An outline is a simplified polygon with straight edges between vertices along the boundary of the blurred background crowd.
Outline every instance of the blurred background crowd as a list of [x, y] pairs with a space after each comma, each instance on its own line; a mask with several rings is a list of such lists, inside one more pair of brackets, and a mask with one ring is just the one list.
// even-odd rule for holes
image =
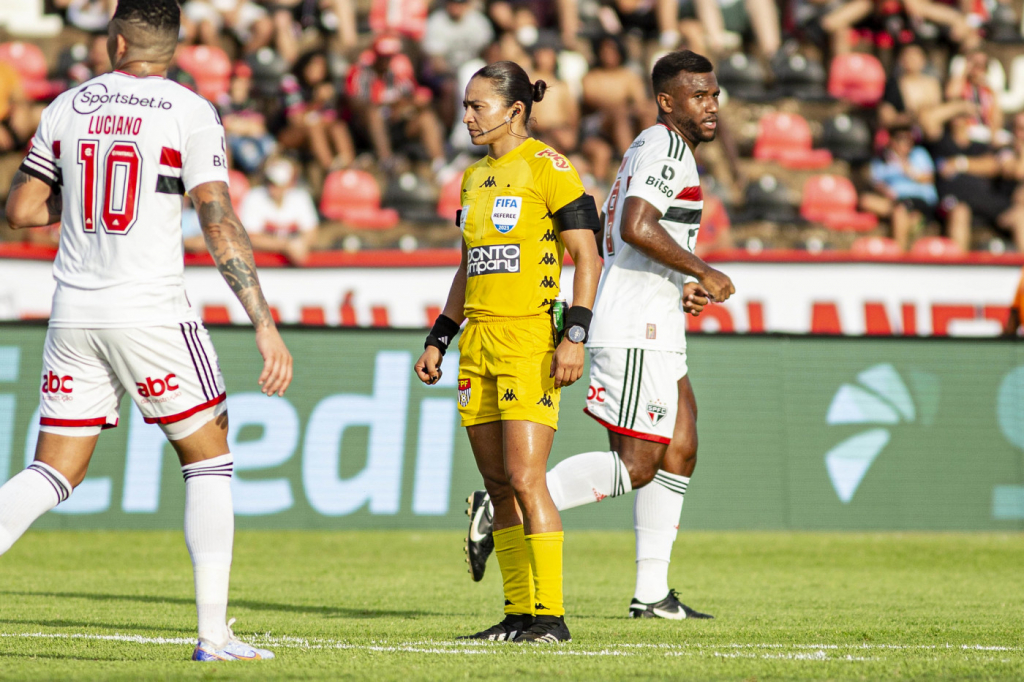
[[[487, 151], [474, 146], [461, 122], [463, 89], [474, 71], [493, 61], [511, 59], [550, 85], [546, 98], [534, 108], [533, 134], [571, 158], [600, 205], [630, 141], [657, 116], [648, 77], [653, 61], [669, 50], [687, 47], [712, 58], [723, 91], [718, 140], [700, 148], [706, 202], [698, 251], [797, 249], [813, 254], [841, 251], [873, 256], [1024, 251], [1024, 14], [1019, 0], [189, 0], [183, 3], [181, 42], [170, 77], [204, 95], [219, 108], [228, 136], [233, 200], [255, 246], [301, 266], [316, 249], [449, 248], [460, 243], [455, 217], [462, 170]], [[47, 36], [0, 35], [0, 201], [4, 196], [45, 104], [57, 94], [109, 69], [104, 30], [117, 0], [46, 0]], [[197, 219], [185, 212], [186, 248], [204, 250]], [[27, 239], [54, 244], [56, 231], [34, 230]], [[3, 241], [27, 238], [1, 227]]]

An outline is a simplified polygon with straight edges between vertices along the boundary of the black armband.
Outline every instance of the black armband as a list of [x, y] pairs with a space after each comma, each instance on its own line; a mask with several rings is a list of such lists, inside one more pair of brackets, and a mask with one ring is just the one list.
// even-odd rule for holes
[[443, 356], [451, 342], [460, 329], [460, 325], [450, 318], [441, 313], [437, 318], [426, 339], [424, 344], [424, 348], [431, 346], [438, 348]]
[[600, 231], [601, 225], [594, 198], [588, 194], [584, 194], [552, 214], [552, 219], [559, 230], [563, 231], [577, 229], [587, 229], [596, 233]]
[[575, 326], [583, 327], [584, 332], [584, 336], [581, 342], [585, 343], [589, 336], [589, 327], [592, 321], [593, 315], [593, 311], [582, 306], [574, 305], [568, 309], [565, 316], [564, 329], [567, 331]]
[[462, 226], [461, 217], [463, 210], [462, 208], [458, 208], [455, 215], [455, 220], [454, 222], [456, 226], [460, 227]]

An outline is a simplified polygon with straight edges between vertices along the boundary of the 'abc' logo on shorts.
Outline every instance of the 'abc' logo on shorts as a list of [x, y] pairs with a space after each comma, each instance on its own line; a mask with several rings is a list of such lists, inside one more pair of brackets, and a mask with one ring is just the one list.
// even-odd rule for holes
[[70, 394], [73, 390], [73, 379], [70, 375], [60, 376], [51, 371], [49, 371], [43, 375], [41, 391], [44, 393], [61, 393]]
[[158, 397], [162, 395], [167, 391], [174, 391], [179, 389], [179, 385], [176, 381], [176, 375], [172, 373], [163, 378], [154, 378], [147, 377], [145, 382], [137, 382], [136, 384], [140, 397]]
[[589, 401], [595, 401], [601, 403], [605, 402], [605, 395], [606, 389], [603, 387], [596, 387], [593, 385], [589, 385], [587, 399]]

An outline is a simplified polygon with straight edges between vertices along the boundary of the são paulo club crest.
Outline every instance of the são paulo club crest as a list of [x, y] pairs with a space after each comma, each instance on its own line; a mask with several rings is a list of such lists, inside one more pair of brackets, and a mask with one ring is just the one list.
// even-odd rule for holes
[[458, 384], [458, 401], [460, 406], [464, 408], [468, 405], [471, 393], [471, 379], [459, 379]]
[[647, 403], [646, 407], [646, 411], [651, 421], [652, 425], [656, 426], [667, 414], [667, 406], [659, 400], [654, 400]]

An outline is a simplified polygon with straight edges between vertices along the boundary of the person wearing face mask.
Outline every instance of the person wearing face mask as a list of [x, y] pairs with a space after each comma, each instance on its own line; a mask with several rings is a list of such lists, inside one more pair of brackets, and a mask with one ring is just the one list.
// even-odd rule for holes
[[240, 218], [248, 233], [254, 249], [260, 251], [283, 254], [292, 264], [301, 265], [306, 262], [320, 222], [315, 206], [307, 190], [297, 185], [297, 168], [289, 158], [282, 156], [270, 156], [264, 167], [266, 186], [253, 188], [246, 196], [240, 209]]
[[[532, 105], [543, 98], [547, 85], [542, 81], [531, 83], [524, 69], [511, 61], [499, 61], [478, 71], [466, 87], [464, 121], [476, 145], [488, 145], [488, 156], [466, 169], [461, 189], [462, 206], [458, 219], [463, 235], [462, 257], [445, 306], [429, 334], [414, 371], [422, 382], [433, 385], [440, 377], [443, 354], [467, 319], [459, 344], [458, 395], [460, 412], [484, 483], [494, 505], [494, 544], [503, 579], [505, 617], [500, 623], [467, 638], [544, 644], [570, 641], [562, 595], [562, 525], [544, 478], [558, 419], [560, 389], [581, 378], [600, 269], [595, 233], [600, 227], [596, 206], [567, 158], [528, 134]], [[572, 304], [559, 325], [561, 265], [567, 250], [575, 263]]]

